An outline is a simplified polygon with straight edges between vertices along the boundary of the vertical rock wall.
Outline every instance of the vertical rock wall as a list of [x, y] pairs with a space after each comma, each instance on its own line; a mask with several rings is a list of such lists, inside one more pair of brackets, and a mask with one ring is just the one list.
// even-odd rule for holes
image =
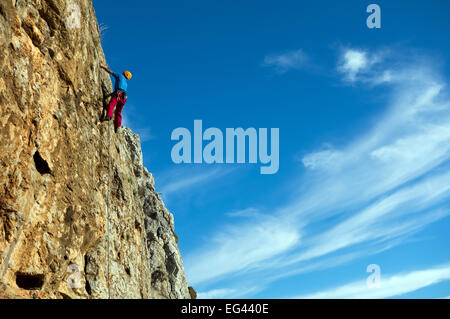
[[[111, 89], [110, 77], [99, 68], [105, 62], [95, 13], [90, 0], [1, 0], [0, 5], [0, 298], [152, 298], [190, 298], [175, 234], [173, 216], [166, 209], [155, 189], [152, 176], [143, 165], [139, 137], [127, 129], [116, 135], [109, 123], [99, 123], [105, 92]], [[79, 25], [74, 14], [73, 8], [79, 8]], [[107, 218], [109, 213], [109, 233]]]

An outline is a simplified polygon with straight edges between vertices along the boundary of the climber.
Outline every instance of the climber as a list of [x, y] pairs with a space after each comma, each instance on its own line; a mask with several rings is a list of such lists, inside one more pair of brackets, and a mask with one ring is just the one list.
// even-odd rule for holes
[[106, 66], [101, 66], [103, 69], [115, 78], [115, 82], [114, 91], [111, 96], [111, 99], [107, 111], [107, 115], [103, 119], [103, 121], [108, 121], [112, 119], [113, 115], [114, 107], [115, 109], [115, 116], [114, 120], [115, 132], [117, 133], [119, 128], [121, 127], [121, 122], [122, 120], [121, 113], [127, 99], [127, 81], [131, 79], [132, 75], [129, 71], [125, 71], [121, 74], [117, 74], [112, 71]]

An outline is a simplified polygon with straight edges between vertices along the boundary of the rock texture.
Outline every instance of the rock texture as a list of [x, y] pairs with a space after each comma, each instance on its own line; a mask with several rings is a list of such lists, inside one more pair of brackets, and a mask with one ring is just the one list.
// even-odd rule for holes
[[116, 136], [109, 122], [99, 123], [105, 96], [111, 88], [109, 76], [99, 68], [106, 61], [101, 47], [99, 30], [91, 0], [1, 0], [0, 5], [0, 298], [190, 298], [174, 228], [173, 216], [165, 207], [155, 188], [152, 176], [143, 165], [139, 137], [126, 128]]

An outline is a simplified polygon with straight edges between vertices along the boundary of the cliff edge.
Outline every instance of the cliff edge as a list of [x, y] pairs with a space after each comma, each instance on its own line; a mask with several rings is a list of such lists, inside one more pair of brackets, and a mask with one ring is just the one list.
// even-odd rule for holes
[[110, 78], [99, 66], [105, 63], [97, 20], [90, 0], [61, 1], [57, 0], [5, 0], [0, 3], [0, 298], [190, 298], [189, 292], [175, 233], [173, 216], [167, 210], [155, 189], [153, 177], [143, 165], [142, 154], [139, 137], [127, 128], [115, 135], [111, 122], [99, 122], [106, 94], [111, 90]]

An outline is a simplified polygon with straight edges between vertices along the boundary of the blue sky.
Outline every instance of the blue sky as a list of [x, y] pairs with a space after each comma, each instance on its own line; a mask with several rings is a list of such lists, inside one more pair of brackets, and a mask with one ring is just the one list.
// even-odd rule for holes
[[[96, 1], [94, 5], [99, 23], [105, 26], [102, 43], [110, 67], [116, 71], [129, 70], [134, 74], [129, 86], [129, 98], [124, 110], [124, 124], [141, 135], [145, 164], [155, 177], [157, 187], [175, 218], [175, 226], [188, 280], [203, 298], [439, 298], [450, 296], [450, 182], [450, 102], [448, 88], [450, 69], [450, 3], [446, 1], [243, 1], [164, 1]], [[261, 175], [256, 164], [173, 164], [171, 132], [179, 126], [192, 130], [195, 119], [202, 119], [204, 128], [280, 128], [280, 169], [276, 175]], [[376, 2], [381, 8], [381, 29], [367, 29], [366, 6]], [[366, 267], [375, 263], [381, 268], [381, 288], [368, 288]]]

